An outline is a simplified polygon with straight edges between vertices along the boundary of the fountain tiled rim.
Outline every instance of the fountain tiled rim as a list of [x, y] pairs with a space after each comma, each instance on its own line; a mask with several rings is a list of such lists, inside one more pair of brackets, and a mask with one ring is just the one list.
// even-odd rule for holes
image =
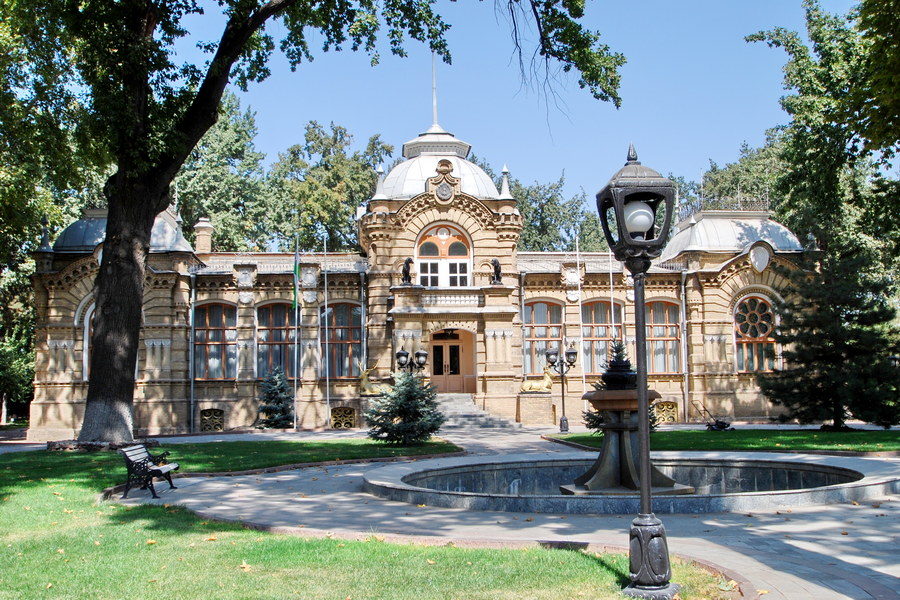
[[[659, 514], [693, 514], [727, 512], [739, 512], [868, 500], [900, 492], [900, 461], [895, 459], [804, 454], [785, 454], [770, 452], [705, 452], [670, 451], [652, 453], [652, 458], [673, 460], [677, 459], [740, 463], [772, 463], [805, 467], [813, 466], [855, 471], [863, 476], [857, 481], [814, 488], [685, 496], [653, 496], [653, 511]], [[634, 514], [638, 512], [639, 500], [637, 495], [616, 497], [570, 496], [555, 494], [525, 496], [471, 492], [440, 491], [409, 484], [402, 479], [415, 473], [478, 465], [513, 465], [517, 463], [550, 463], [587, 460], [586, 452], [507, 453], [499, 456], [471, 456], [430, 460], [397, 464], [369, 471], [364, 477], [363, 489], [376, 496], [412, 504], [480, 511], [568, 514]]]

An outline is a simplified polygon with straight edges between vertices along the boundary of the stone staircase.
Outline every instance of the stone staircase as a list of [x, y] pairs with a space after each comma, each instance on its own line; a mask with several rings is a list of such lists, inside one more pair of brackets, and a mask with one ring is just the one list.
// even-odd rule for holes
[[440, 411], [448, 418], [441, 429], [446, 430], [482, 428], [511, 429], [521, 428], [521, 423], [516, 423], [504, 418], [492, 415], [478, 408], [474, 403], [472, 394], [462, 393], [441, 393], [436, 396]]

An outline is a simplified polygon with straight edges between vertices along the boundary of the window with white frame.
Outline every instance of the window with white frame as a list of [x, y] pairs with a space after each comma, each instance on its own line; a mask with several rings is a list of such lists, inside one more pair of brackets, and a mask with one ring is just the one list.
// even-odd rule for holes
[[468, 287], [473, 285], [471, 269], [471, 249], [465, 234], [448, 225], [437, 225], [426, 230], [419, 239], [417, 250], [418, 264], [418, 284], [427, 287]]

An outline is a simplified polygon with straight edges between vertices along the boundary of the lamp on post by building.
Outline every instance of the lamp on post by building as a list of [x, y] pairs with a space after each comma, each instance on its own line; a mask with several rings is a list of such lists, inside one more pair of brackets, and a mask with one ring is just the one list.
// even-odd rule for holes
[[407, 370], [411, 373], [424, 369], [427, 362], [428, 354], [425, 350], [417, 350], [414, 354], [413, 360], [410, 360], [410, 354], [406, 350], [401, 348], [395, 355], [398, 367], [401, 370]]
[[561, 433], [569, 431], [568, 421], [565, 409], [565, 393], [566, 375], [574, 365], [577, 359], [577, 349], [570, 347], [564, 351], [564, 360], [559, 362], [559, 351], [555, 348], [551, 348], [546, 351], [546, 359], [549, 366], [561, 376], [561, 416], [559, 425]]
[[635, 321], [638, 416], [640, 510], [630, 529], [630, 583], [623, 591], [627, 596], [657, 600], [671, 600], [680, 588], [670, 581], [671, 573], [665, 530], [662, 522], [652, 513], [651, 496], [651, 468], [650, 464], [646, 332], [645, 279], [653, 258], [659, 257], [668, 238], [674, 208], [675, 184], [638, 161], [634, 147], [630, 145], [626, 163], [596, 196], [599, 216], [608, 245], [617, 259], [623, 262], [632, 275], [634, 283]]

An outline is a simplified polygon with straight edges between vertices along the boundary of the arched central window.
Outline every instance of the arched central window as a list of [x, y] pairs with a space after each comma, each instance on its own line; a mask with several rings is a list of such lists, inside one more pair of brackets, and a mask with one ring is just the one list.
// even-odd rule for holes
[[737, 370], [741, 372], [750, 372], [769, 371], [774, 370], [775, 342], [772, 336], [775, 324], [775, 317], [770, 302], [760, 297], [753, 296], [744, 299], [738, 303], [735, 312], [735, 323]]
[[603, 372], [609, 359], [612, 340], [623, 340], [622, 333], [622, 306], [618, 304], [613, 305], [613, 309], [611, 313], [609, 300], [584, 303], [582, 309], [582, 335], [584, 340], [583, 345], [582, 362], [584, 373], [596, 375]]
[[547, 302], [537, 301], [526, 303], [524, 311], [523, 319], [525, 334], [524, 361], [523, 367], [525, 374], [542, 374], [546, 361], [546, 349], [553, 347], [559, 349], [562, 345], [562, 305]]
[[446, 225], [438, 225], [427, 229], [420, 237], [417, 248], [419, 284], [428, 287], [466, 287], [472, 285], [471, 272], [471, 250], [466, 236], [454, 228]]

